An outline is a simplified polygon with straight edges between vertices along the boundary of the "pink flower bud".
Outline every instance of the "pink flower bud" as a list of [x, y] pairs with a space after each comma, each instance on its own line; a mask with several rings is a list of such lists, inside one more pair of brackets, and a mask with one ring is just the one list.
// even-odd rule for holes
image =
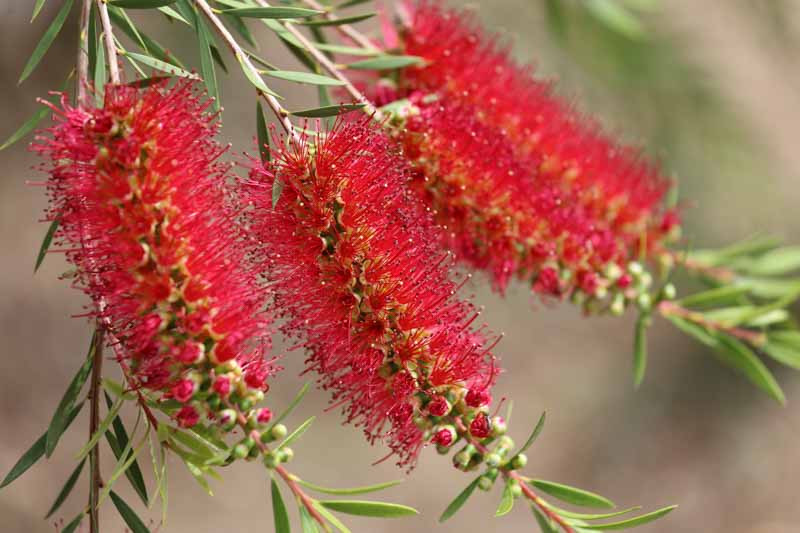
[[491, 399], [490, 395], [484, 390], [470, 389], [467, 394], [465, 398], [466, 404], [470, 407], [477, 408], [490, 403]]
[[491, 432], [491, 426], [488, 417], [483, 413], [479, 413], [471, 423], [469, 428], [471, 435], [479, 439], [487, 438]]
[[198, 423], [200, 417], [198, 412], [191, 406], [183, 406], [178, 412], [175, 417], [179, 425], [184, 428], [188, 428], [193, 426]]
[[230, 394], [231, 390], [231, 381], [229, 376], [225, 375], [221, 375], [216, 377], [211, 388], [219, 395], [224, 398]]
[[174, 398], [178, 401], [184, 403], [189, 401], [195, 393], [197, 385], [194, 381], [187, 379], [183, 379], [173, 386], [171, 393]]
[[267, 424], [272, 418], [273, 414], [269, 408], [262, 408], [257, 410], [256, 421], [260, 424]]
[[428, 405], [428, 410], [431, 415], [439, 417], [444, 416], [450, 412], [451, 406], [447, 400], [447, 399], [441, 396], [438, 396], [432, 399]]

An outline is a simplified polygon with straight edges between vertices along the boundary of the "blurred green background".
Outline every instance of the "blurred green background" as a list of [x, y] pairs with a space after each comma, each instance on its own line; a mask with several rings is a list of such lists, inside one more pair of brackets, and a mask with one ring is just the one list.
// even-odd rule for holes
[[[548, 411], [548, 426], [530, 453], [529, 473], [601, 492], [621, 505], [642, 504], [648, 509], [677, 502], [681, 508], [640, 532], [789, 533], [797, 530], [800, 415], [800, 376], [772, 365], [788, 396], [788, 407], [782, 408], [713, 360], [709, 354], [659, 321], [651, 335], [651, 361], [643, 388], [635, 393], [631, 385], [632, 317], [584, 319], [568, 305], [549, 310], [533, 300], [522, 287], [513, 287], [505, 299], [489, 292], [479, 279], [472, 289], [493, 329], [507, 333], [498, 350], [506, 369], [496, 389], [514, 400], [513, 436], [521, 441], [545, 407]], [[799, 243], [800, 153], [795, 144], [800, 133], [800, 13], [792, 0], [647, 0], [571, 2], [567, 0], [488, 0], [469, 4], [486, 24], [500, 32], [521, 61], [535, 61], [541, 74], [559, 78], [558, 90], [628, 141], [642, 145], [679, 179], [686, 212], [686, 236], [697, 246], [717, 245], [758, 233], [774, 233], [793, 243]], [[0, 296], [0, 332], [3, 348], [0, 365], [0, 472], [5, 472], [45, 428], [64, 388], [82, 359], [91, 331], [85, 320], [69, 318], [84, 311], [85, 298], [56, 277], [66, 268], [60, 256], [50, 256], [35, 277], [32, 262], [47, 226], [36, 223], [46, 203], [43, 189], [27, 186], [26, 179], [41, 180], [34, 157], [20, 143], [0, 154], [5, 176], [0, 182]], [[19, 88], [16, 82], [29, 54], [59, 6], [51, 0], [33, 26], [29, 22], [33, 1], [0, 0], [0, 66], [3, 118], [0, 135], [4, 139], [38, 108], [34, 99], [59, 86], [75, 60], [77, 9], [38, 70]], [[444, 525], [435, 524], [440, 511], [470, 480], [430, 449], [406, 483], [387, 492], [385, 498], [419, 508], [421, 516], [397, 521], [350, 519], [354, 531], [514, 532], [535, 530], [532, 516], [522, 504], [504, 519], [492, 518], [500, 494], [474, 496], [466, 509]], [[169, 517], [161, 532], [272, 531], [272, 519], [264, 470], [249, 464], [230, 467], [209, 498], [178, 461], [171, 462]], [[401, 477], [391, 464], [369, 467], [385, 450], [368, 446], [355, 429], [341, 426], [338, 412], [322, 413], [328, 398], [315, 390], [291, 419], [295, 424], [314, 412], [322, 415], [295, 448], [297, 458], [292, 468], [305, 478], [326, 485], [347, 486]], [[55, 520], [41, 520], [73, 465], [72, 455], [86, 439], [84, 413], [66, 435], [56, 454], [0, 493], [0, 529], [6, 533], [53, 531]], [[235, 155], [254, 146], [253, 97], [239, 72], [221, 80], [225, 140], [233, 143]], [[191, 31], [158, 17], [135, 15], [148, 31], [196, 68], [200, 65]], [[286, 404], [303, 382], [299, 353], [283, 359], [286, 369], [269, 394], [276, 409]], [[284, 68], [295, 64], [272, 35], [253, 24], [263, 54]], [[314, 106], [313, 91], [275, 83], [293, 109]], [[58, 515], [70, 519], [84, 503], [80, 485]], [[125, 530], [109, 504], [102, 511], [103, 532]], [[159, 509], [145, 515], [157, 524]], [[132, 496], [124, 481], [119, 486], [123, 495]], [[113, 466], [106, 453], [104, 470]]]

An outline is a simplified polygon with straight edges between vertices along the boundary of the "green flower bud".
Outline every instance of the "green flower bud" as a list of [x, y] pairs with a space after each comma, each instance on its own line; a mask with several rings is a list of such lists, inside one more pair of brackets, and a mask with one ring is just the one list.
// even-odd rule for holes
[[515, 456], [511, 461], [511, 465], [513, 469], [520, 469], [527, 465], [528, 460], [525, 454], [520, 453]]
[[652, 284], [653, 280], [652, 276], [649, 272], [645, 271], [639, 276], [639, 285], [644, 288], [649, 288]]
[[273, 440], [279, 440], [283, 438], [287, 435], [288, 431], [285, 425], [281, 424], [277, 424], [273, 426], [270, 432]]
[[643, 311], [649, 311], [652, 305], [652, 300], [651, 296], [647, 293], [641, 293], [637, 298], [636, 302], [639, 309]]
[[508, 436], [504, 436], [499, 439], [498, 443], [498, 447], [502, 448], [511, 449], [513, 448], [515, 444], [512, 438]]
[[478, 486], [479, 490], [488, 491], [492, 488], [494, 481], [485, 475], [484, 475], [479, 478]]
[[631, 275], [635, 277], [639, 277], [644, 271], [643, 266], [639, 262], [633, 261], [628, 264], [628, 271]]
[[453, 457], [453, 461], [455, 465], [464, 468], [467, 466], [471, 458], [471, 454], [466, 451], [467, 450], [462, 450]]
[[491, 418], [491, 429], [492, 427], [491, 436], [496, 437], [501, 436], [505, 434], [507, 430], [507, 425], [505, 419], [501, 416], [496, 416]]
[[486, 464], [491, 467], [497, 467], [502, 463], [502, 458], [499, 454], [495, 453], [489, 453], [486, 457]]
[[615, 316], [620, 316], [624, 314], [625, 308], [625, 303], [623, 294], [619, 293], [615, 295], [615, 296], [609, 308], [610, 313]]
[[280, 465], [281, 461], [279, 457], [273, 452], [269, 452], [264, 455], [263, 462], [267, 469], [273, 469]]
[[244, 444], [240, 443], [234, 446], [232, 454], [234, 458], [239, 459], [243, 459], [249, 455], [250, 449]]
[[518, 481], [514, 480], [510, 480], [510, 489], [511, 493], [514, 498], [518, 498], [523, 495], [522, 489]]
[[284, 447], [279, 451], [281, 463], [286, 463], [290, 462], [294, 458], [294, 453], [292, 449], [288, 447]]
[[675, 286], [671, 283], [667, 283], [663, 288], [662, 293], [663, 298], [667, 300], [673, 300], [676, 296], [676, 290]]

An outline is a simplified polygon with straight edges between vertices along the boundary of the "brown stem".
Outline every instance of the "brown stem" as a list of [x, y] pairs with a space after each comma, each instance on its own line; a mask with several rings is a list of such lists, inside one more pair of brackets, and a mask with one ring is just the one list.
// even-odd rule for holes
[[[292, 24], [284, 21], [283, 25], [307, 50], [316, 61], [332, 76], [341, 82], [346, 91], [358, 102], [364, 105], [364, 110], [378, 121], [382, 121], [383, 117], [383, 113], [376, 108], [350, 81], [348, 77], [343, 74], [340, 69], [336, 67], [327, 56], [314, 46], [310, 40]], [[255, 0], [262, 7], [270, 7], [270, 4], [265, 0]]]
[[110, 81], [115, 84], [120, 84], [120, 77], [117, 54], [116, 46], [114, 41], [113, 30], [108, 13], [108, 9], [105, 0], [97, 0], [97, 4], [104, 35], [104, 42], [109, 70]]
[[88, 29], [91, 12], [92, 0], [82, 0], [79, 24], [79, 42], [76, 72], [77, 72], [76, 91], [76, 104], [80, 107], [88, 107], [90, 103], [87, 90], [88, 84], [88, 66], [89, 62], [88, 49]]
[[[371, 40], [350, 25], [345, 24], [335, 26], [336, 30], [341, 34], [352, 40], [362, 47], [377, 52], [383, 51], [374, 44]], [[311, 8], [322, 11], [326, 11], [327, 8], [314, 0], [303, 0], [303, 2]], [[339, 19], [334, 13], [326, 12], [323, 16], [328, 20], [335, 21]]]
[[[203, 12], [227, 45], [231, 50], [237, 60], [241, 62], [244, 67], [250, 70], [253, 75], [260, 76], [259, 72], [250, 60], [248, 55], [239, 45], [235, 39], [205, 0], [194, 0], [199, 9]], [[275, 97], [269, 94], [259, 91], [275, 115], [279, 120], [285, 131], [296, 140], [300, 138], [289, 118], [289, 114], [281, 105]]]
[[658, 304], [657, 308], [663, 317], [676, 316], [710, 329], [724, 332], [743, 341], [755, 346], [760, 346], [765, 342], [765, 338], [763, 334], [759, 332], [742, 328], [728, 326], [721, 322], [709, 319], [700, 313], [695, 312], [685, 308], [673, 301], [665, 300]]
[[[90, 405], [89, 439], [91, 439], [97, 431], [99, 425], [100, 391], [100, 385], [102, 373], [103, 353], [105, 337], [105, 327], [98, 322], [94, 342], [94, 349], [89, 397]], [[89, 505], [90, 533], [99, 533], [99, 511], [97, 506], [99, 498], [99, 493], [102, 483], [99, 460], [99, 442], [90, 452], [90, 488]]]

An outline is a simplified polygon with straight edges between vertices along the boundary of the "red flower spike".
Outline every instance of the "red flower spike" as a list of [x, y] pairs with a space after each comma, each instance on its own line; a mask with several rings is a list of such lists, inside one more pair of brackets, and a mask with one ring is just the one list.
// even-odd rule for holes
[[[392, 142], [377, 127], [366, 121], [336, 124], [328, 133], [280, 144], [270, 164], [256, 163], [243, 189], [243, 204], [253, 205], [248, 226], [263, 243], [263, 267], [274, 291], [276, 312], [286, 319], [283, 330], [309, 352], [308, 368], [319, 373], [321, 386], [332, 391], [334, 402], [342, 402], [348, 420], [363, 427], [370, 441], [385, 439], [401, 465], [412, 466], [421, 447], [430, 437], [423, 407], [435, 391], [491, 386], [498, 371], [486, 339], [491, 334], [472, 324], [478, 314], [472, 305], [455, 299], [458, 288], [448, 277], [451, 258], [440, 249], [434, 224], [406, 186], [409, 175]], [[272, 187], [277, 175], [285, 187], [273, 210]]]
[[[107, 85], [103, 109], [73, 108], [64, 97], [60, 108], [52, 105], [58, 123], [37, 139], [32, 148], [52, 162], [42, 166], [50, 174], [48, 218], [61, 221], [55, 240], [70, 250], [66, 257], [78, 269], [75, 285], [88, 294], [94, 303], [93, 315], [105, 322], [121, 344], [118, 355], [132, 384], [185, 403], [210, 386], [214, 364], [229, 360], [231, 380], [243, 381], [242, 395], [259, 398], [265, 389], [264, 378], [274, 370], [263, 355], [267, 348], [264, 292], [258, 287], [256, 271], [246, 265], [247, 237], [235, 222], [236, 213], [223, 188], [229, 176], [229, 167], [217, 161], [224, 149], [213, 140], [218, 128], [214, 116], [205, 113], [209, 102], [197, 94], [192, 83], [182, 82], [169, 89], [161, 83], [142, 90], [126, 86]], [[212, 407], [195, 403], [181, 407], [175, 419], [186, 428], [205, 418], [216, 419]]]
[[[411, 8], [410, 25], [402, 34], [404, 53], [424, 57], [425, 65], [403, 68], [396, 91], [398, 98], [408, 97], [415, 108], [399, 137], [417, 173], [416, 188], [443, 228], [443, 240], [462, 260], [489, 273], [497, 289], [504, 290], [512, 275], [533, 283], [533, 290], [545, 295], [565, 296], [577, 290], [602, 299], [614, 282], [604, 275], [611, 266], [619, 268], [642, 255], [660, 254], [679, 221], [677, 213], [660, 207], [670, 182], [635, 149], [619, 145], [601, 131], [596, 122], [578, 113], [571, 104], [554, 95], [550, 83], [535, 79], [531, 68], [518, 66], [495, 37], [485, 35], [470, 13], [443, 8], [440, 1], [423, 1]], [[548, 267], [555, 272], [540, 275]]]

